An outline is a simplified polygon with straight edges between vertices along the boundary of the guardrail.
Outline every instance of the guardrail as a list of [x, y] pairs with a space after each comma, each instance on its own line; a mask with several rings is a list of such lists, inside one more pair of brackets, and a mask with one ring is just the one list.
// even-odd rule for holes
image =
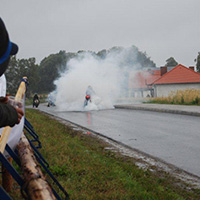
[[[41, 154], [38, 149], [43, 147], [42, 145], [36, 132], [35, 132], [33, 127], [25, 117], [24, 126], [24, 130], [26, 137], [23, 133], [20, 141], [17, 148], [13, 151], [10, 147], [7, 142], [12, 128], [10, 127], [4, 127], [0, 140], [0, 161], [7, 172], [17, 182], [21, 189], [22, 195], [25, 199], [27, 197], [30, 199], [39, 199], [34, 197], [36, 193], [41, 195], [41, 199], [54, 199], [60, 200], [64, 199], [67, 200], [69, 199], [69, 195], [54, 176], [49, 169], [49, 164]], [[25, 93], [26, 89], [26, 78], [23, 78], [19, 87], [17, 93], [15, 97], [17, 101], [18, 100], [24, 98]], [[7, 189], [0, 186], [0, 199], [5, 200], [12, 200], [6, 190]], [[22, 177], [12, 164], [11, 157], [22, 171], [22, 174], [24, 174], [28, 171], [28, 176], [30, 172], [30, 177]], [[32, 190], [30, 186], [36, 183], [38, 187], [44, 186], [44, 190], [46, 190], [44, 196], [41, 192], [39, 194], [36, 189]], [[27, 156], [29, 156], [31, 164], [29, 163], [26, 167], [26, 161], [22, 160], [26, 154], [31, 154]], [[57, 189], [53, 189], [55, 188], [47, 182], [45, 177], [47, 175], [52, 180], [53, 184]], [[45, 176], [42, 173], [41, 169], [38, 169], [38, 165], [45, 170]], [[5, 150], [9, 156], [3, 155]], [[59, 188], [59, 193], [62, 193], [62, 199], [58, 192]], [[23, 148], [20, 149], [19, 145], [23, 145]], [[5, 179], [5, 173], [1, 177]], [[47, 198], [45, 196], [45, 195], [50, 196]], [[39, 187], [38, 191], [42, 189]], [[23, 154], [26, 150], [26, 152], [23, 156]], [[32, 166], [36, 166], [35, 168]], [[49, 187], [49, 189], [45, 188]]]

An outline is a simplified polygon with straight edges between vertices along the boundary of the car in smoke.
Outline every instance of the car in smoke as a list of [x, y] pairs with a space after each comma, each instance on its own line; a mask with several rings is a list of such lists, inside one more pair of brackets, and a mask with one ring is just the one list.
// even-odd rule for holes
[[54, 102], [55, 102], [55, 92], [53, 92], [49, 94], [47, 100], [47, 107], [54, 106], [56, 106]]
[[55, 104], [52, 100], [48, 100], [47, 105], [47, 107], [54, 106], [55, 106]]

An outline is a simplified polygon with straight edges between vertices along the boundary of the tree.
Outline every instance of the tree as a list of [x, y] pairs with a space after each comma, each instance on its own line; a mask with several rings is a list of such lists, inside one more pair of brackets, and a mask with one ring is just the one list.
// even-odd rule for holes
[[11, 57], [8, 68], [5, 74], [6, 75], [7, 83], [7, 92], [13, 95], [17, 92], [18, 87], [22, 78], [25, 76], [28, 78], [29, 82], [30, 83], [26, 94], [28, 95], [37, 91], [38, 89], [39, 76], [38, 71], [39, 73], [39, 67], [36, 63], [35, 65], [36, 60], [35, 58], [23, 59], [16, 59], [15, 55], [14, 57]]
[[120, 67], [124, 68], [123, 67], [131, 69], [144, 68], [142, 69], [149, 68], [155, 68], [156, 66], [154, 62], [147, 56], [146, 52], [139, 51], [137, 47], [133, 45], [129, 48], [117, 47], [113, 47], [108, 50], [103, 49], [97, 53], [91, 51], [87, 51], [81, 50], [76, 53], [61, 51], [55, 54], [51, 54], [47, 57], [46, 57], [41, 61], [40, 65], [35, 64], [35, 58], [23, 59], [16, 59], [16, 57], [12, 57], [7, 71], [6, 72], [8, 91], [9, 93], [14, 94], [17, 92], [18, 84], [23, 76], [27, 76], [30, 83], [28, 89], [28, 94], [33, 93], [48, 93], [56, 89], [55, 88], [54, 81], [59, 78], [62, 73], [68, 70], [70, 66], [66, 65], [71, 58], [83, 59], [85, 54], [89, 54], [100, 60], [103, 60], [110, 56], [118, 63]]
[[14, 96], [17, 91], [17, 89], [19, 85], [20, 81], [22, 77], [19, 77], [18, 60], [17, 62], [16, 56], [12, 56], [14, 57], [11, 57], [8, 67], [8, 68], [5, 73], [6, 78], [7, 82], [7, 91], [8, 93], [13, 95]]
[[135, 46], [133, 45], [129, 48], [117, 47], [113, 47], [107, 51], [107, 56], [111, 55], [113, 56], [115, 55], [119, 62], [122, 68], [123, 67], [127, 67], [135, 69], [137, 68], [141, 69], [150, 68], [155, 68], [156, 66], [156, 64], [147, 56], [146, 52], [142, 52]]
[[40, 79], [39, 86], [39, 92], [50, 92], [54, 90], [55, 89], [54, 80], [55, 80], [60, 76], [60, 72], [62, 72], [66, 69], [66, 65], [67, 59], [65, 51], [60, 51], [60, 52], [56, 54], [52, 54], [42, 60], [40, 64], [39, 71]]
[[197, 72], [200, 72], [200, 52], [198, 52], [197, 58], [195, 60], [196, 64]]
[[144, 53], [138, 50], [137, 59], [138, 61], [141, 65], [142, 66], [145, 68], [155, 68], [156, 66], [156, 64], [152, 61], [150, 57], [147, 56], [146, 52], [144, 52]]
[[166, 62], [165, 66], [177, 66], [178, 64], [178, 62], [172, 57], [171, 57], [167, 59]]
[[104, 48], [103, 50], [99, 51], [96, 55], [101, 59], [105, 59], [107, 54], [107, 52]]

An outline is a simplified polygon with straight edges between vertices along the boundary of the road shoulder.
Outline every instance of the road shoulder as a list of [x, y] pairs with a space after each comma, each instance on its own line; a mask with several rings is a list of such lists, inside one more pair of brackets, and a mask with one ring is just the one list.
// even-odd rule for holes
[[143, 104], [119, 104], [114, 106], [115, 108], [120, 109], [125, 109], [142, 110], [151, 111], [160, 112], [164, 112], [168, 113], [179, 114], [195, 116], [200, 116], [200, 106], [181, 105], [177, 105], [159, 104], [153, 104], [145, 103]]

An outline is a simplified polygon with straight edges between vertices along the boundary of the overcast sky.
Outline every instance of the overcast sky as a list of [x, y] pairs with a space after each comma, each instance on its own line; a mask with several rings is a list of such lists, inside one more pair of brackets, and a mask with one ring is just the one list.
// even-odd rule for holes
[[17, 57], [22, 58], [36, 57], [37, 64], [45, 57], [53, 53], [57, 53], [61, 50], [68, 52], [76, 52], [79, 50], [89, 50], [98, 52], [103, 49], [108, 49], [115, 46], [129, 47], [133, 45], [137, 46], [141, 51], [146, 52], [149, 57], [155, 62], [158, 67], [165, 64], [166, 59], [173, 56], [177, 62], [186, 66], [195, 65], [194, 60], [200, 50], [200, 0], [16, 0], [1, 0], [0, 11], [0, 15], [7, 27], [11, 40], [19, 45], [20, 50]]

